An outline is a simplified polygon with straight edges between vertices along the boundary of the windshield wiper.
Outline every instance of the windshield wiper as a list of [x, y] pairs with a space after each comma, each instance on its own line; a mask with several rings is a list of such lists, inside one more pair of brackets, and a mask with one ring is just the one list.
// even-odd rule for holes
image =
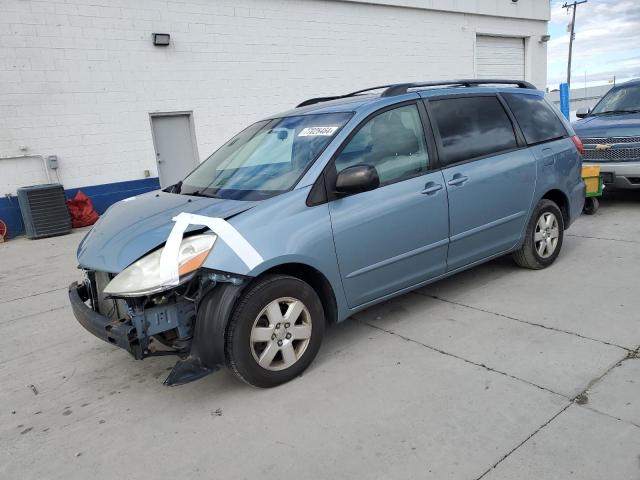
[[184, 195], [201, 197], [210, 198], [216, 198], [212, 195], [207, 194], [202, 191], [197, 190], [190, 193], [183, 193]]
[[627, 110], [610, 110], [601, 112], [593, 113], [592, 114], [592, 115], [597, 116], [601, 115], [614, 114], [635, 113], [640, 113], [640, 109], [631, 109]]

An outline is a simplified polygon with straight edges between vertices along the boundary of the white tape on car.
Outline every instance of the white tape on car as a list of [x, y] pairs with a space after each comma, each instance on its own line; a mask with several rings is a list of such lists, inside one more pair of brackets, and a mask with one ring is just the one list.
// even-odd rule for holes
[[189, 225], [197, 225], [206, 226], [231, 248], [246, 265], [251, 269], [263, 262], [263, 258], [247, 240], [230, 224], [221, 218], [210, 217], [182, 212], [174, 218], [175, 224], [167, 240], [160, 259], [160, 275], [164, 285], [177, 285], [179, 281], [179, 272], [178, 257], [183, 235]]

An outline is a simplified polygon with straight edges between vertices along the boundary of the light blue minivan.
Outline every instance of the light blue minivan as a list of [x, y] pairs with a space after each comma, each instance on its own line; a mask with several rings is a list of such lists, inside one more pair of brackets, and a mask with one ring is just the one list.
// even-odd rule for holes
[[398, 84], [364, 90], [345, 95], [310, 99], [292, 110], [255, 123], [232, 138], [180, 182], [166, 189], [127, 199], [112, 206], [84, 238], [78, 248], [78, 260], [85, 279], [70, 286], [69, 295], [76, 319], [95, 336], [129, 351], [137, 360], [156, 355], [176, 355], [180, 358], [164, 383], [175, 385], [197, 379], [225, 365], [249, 385], [273, 387], [297, 376], [311, 363], [319, 349], [326, 325], [344, 320], [361, 309], [508, 253], [521, 266], [538, 270], [552, 264], [561, 250], [564, 230], [581, 214], [585, 195], [581, 174], [581, 144], [571, 127], [529, 82], [491, 79]]

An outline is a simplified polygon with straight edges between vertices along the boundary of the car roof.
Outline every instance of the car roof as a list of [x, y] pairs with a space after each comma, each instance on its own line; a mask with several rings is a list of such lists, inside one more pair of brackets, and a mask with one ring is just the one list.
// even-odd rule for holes
[[611, 88], [611, 90], [613, 90], [621, 88], [636, 86], [640, 85], [640, 79], [633, 79], [626, 82], [618, 84]]
[[[538, 90], [532, 85], [523, 81], [497, 80], [453, 80], [455, 81], [429, 82], [422, 84], [400, 84], [374, 88], [342, 96], [317, 98], [304, 101], [301, 105], [268, 118], [280, 118], [290, 116], [333, 113], [356, 112], [361, 109], [370, 109], [378, 104], [382, 106], [418, 98], [426, 98], [435, 96], [486, 93], [506, 93], [529, 94], [540, 96], [544, 95], [543, 91]], [[454, 85], [461, 82], [471, 82], [467, 85]]]

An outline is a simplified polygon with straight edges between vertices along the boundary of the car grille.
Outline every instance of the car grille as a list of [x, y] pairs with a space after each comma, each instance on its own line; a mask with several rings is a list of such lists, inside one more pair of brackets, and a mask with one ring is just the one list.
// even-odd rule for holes
[[585, 149], [583, 159], [588, 160], [625, 160], [640, 159], [640, 148], [612, 148], [605, 150]]
[[618, 137], [588, 138], [584, 138], [580, 137], [583, 144], [606, 144], [629, 143], [640, 143], [640, 136], [632, 136], [628, 137]]

